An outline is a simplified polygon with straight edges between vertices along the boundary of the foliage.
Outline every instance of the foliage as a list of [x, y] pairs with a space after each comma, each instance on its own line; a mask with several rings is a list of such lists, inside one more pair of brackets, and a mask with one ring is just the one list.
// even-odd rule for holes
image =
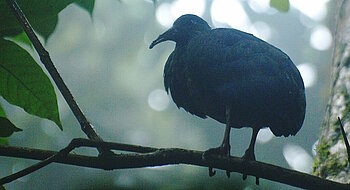
[[289, 0], [270, 0], [270, 6], [277, 9], [278, 11], [283, 12], [288, 12], [290, 5]]
[[77, 0], [76, 3], [76, 4], [84, 9], [86, 9], [89, 13], [92, 18], [92, 15], [95, 3], [95, 0]]
[[[23, 43], [31, 46], [31, 43], [5, 0], [0, 0], [0, 10], [1, 14], [0, 21], [1, 26], [0, 31], [0, 94], [5, 100], [11, 104], [16, 105], [24, 109], [28, 113], [43, 118], [49, 119], [56, 123], [59, 128], [62, 129], [62, 125], [60, 121], [56, 94], [50, 80], [45, 73], [27, 51], [15, 43]], [[76, 3], [92, 15], [95, 0], [64, 0], [60, 1], [50, 0], [18, 0], [17, 2], [31, 24], [34, 30], [46, 40], [48, 39], [55, 29], [58, 21], [58, 13], [72, 3]], [[8, 137], [14, 132], [21, 131], [21, 129], [17, 128], [10, 120], [6, 118], [6, 113], [0, 104], [0, 137]], [[0, 144], [7, 144], [7, 138], [0, 138]]]
[[14, 132], [22, 131], [22, 130], [18, 128], [8, 120], [8, 119], [4, 117], [0, 117], [0, 137], [9, 137]]
[[[34, 115], [52, 120], [62, 129], [62, 126], [59, 117], [56, 95], [53, 87], [49, 79], [42, 70], [40, 66], [36, 64], [36, 63], [29, 53], [11, 41], [0, 39], [0, 54], [2, 55], [0, 59], [0, 95], [10, 103], [22, 107], [27, 112]], [[22, 59], [18, 59], [19, 56]]]
[[[6, 118], [6, 114], [4, 110], [0, 104], [0, 117], [2, 118]], [[5, 145], [9, 143], [8, 142], [7, 138], [1, 138], [0, 136], [0, 143], [1, 145]], [[0, 133], [5, 133], [2, 131], [6, 131], [7, 130], [3, 130], [1, 124], [0, 126]]]
[[[46, 40], [54, 30], [56, 26], [58, 20], [58, 16], [57, 14], [73, 1], [71, 0], [64, 0], [60, 1], [48, 0], [43, 1], [41, 0], [32, 0], [30, 1], [22, 0], [17, 1], [20, 6], [33, 27], [35, 31], [42, 35]], [[21, 33], [22, 29], [11, 10], [10, 10], [8, 5], [7, 5], [5, 0], [0, 0], [0, 11], [2, 15], [0, 18], [1, 29], [0, 30], [0, 36], [12, 36]]]
[[6, 117], [6, 113], [5, 112], [1, 105], [0, 106], [0, 117]]

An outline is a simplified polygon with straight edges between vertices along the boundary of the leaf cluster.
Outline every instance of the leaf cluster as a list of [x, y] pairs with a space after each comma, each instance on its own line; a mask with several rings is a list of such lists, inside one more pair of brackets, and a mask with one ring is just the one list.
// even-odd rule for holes
[[[53, 86], [49, 78], [27, 50], [22, 47], [27, 46], [33, 46], [24, 32], [10, 8], [7, 4], [6, 0], [0, 0], [0, 57], [0, 96], [12, 105], [20, 107], [29, 114], [50, 120], [56, 123], [59, 128], [63, 129], [60, 119], [56, 94]], [[42, 36], [46, 42], [55, 29], [58, 21], [58, 14], [66, 7], [73, 3], [88, 11], [92, 16], [95, 0], [64, 0], [60, 1], [50, 0], [19, 0], [17, 1], [36, 33]], [[22, 130], [17, 127], [7, 118], [6, 111], [0, 103], [0, 144], [7, 144], [6, 138], [15, 133]]]

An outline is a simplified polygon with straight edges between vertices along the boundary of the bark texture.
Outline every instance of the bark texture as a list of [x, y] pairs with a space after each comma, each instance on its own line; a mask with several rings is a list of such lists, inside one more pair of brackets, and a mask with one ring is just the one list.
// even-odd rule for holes
[[342, 1], [338, 1], [338, 9], [336, 17], [336, 22], [337, 22], [334, 34], [334, 48], [332, 64], [332, 76], [330, 90], [331, 88], [330, 96], [321, 130], [320, 136], [316, 150], [317, 154], [313, 166], [313, 173], [318, 176], [344, 183], [350, 183], [350, 169], [346, 149], [337, 117], [341, 117], [348, 140], [350, 137], [350, 69], [350, 0], [344, 0]]

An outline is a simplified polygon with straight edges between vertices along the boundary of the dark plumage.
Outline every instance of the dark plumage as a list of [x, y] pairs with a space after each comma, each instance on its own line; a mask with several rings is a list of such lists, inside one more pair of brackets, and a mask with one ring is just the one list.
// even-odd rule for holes
[[300, 73], [289, 57], [279, 49], [252, 35], [235, 29], [227, 28], [211, 29], [204, 20], [194, 15], [183, 15], [174, 22], [173, 27], [161, 35], [151, 44], [150, 48], [161, 42], [169, 40], [176, 42], [175, 50], [170, 55], [165, 65], [164, 72], [164, 85], [167, 92], [170, 90], [173, 99], [177, 106], [183, 108], [190, 113], [202, 118], [210, 117], [226, 125], [225, 137], [221, 146], [217, 148], [208, 150], [208, 152], [220, 153], [228, 155], [230, 150], [229, 139], [230, 127], [236, 128], [249, 127], [253, 128], [253, 133], [251, 143], [243, 158], [247, 160], [255, 160], [254, 151], [254, 145], [259, 129], [269, 126], [274, 135], [279, 136], [295, 135], [302, 126], [305, 114], [305, 89]]

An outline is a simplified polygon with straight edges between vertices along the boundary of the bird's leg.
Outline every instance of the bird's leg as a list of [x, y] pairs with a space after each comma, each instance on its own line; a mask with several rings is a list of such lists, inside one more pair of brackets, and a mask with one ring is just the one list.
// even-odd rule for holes
[[[208, 150], [203, 153], [203, 157], [205, 160], [206, 155], [211, 154], [217, 154], [225, 156], [229, 158], [230, 156], [230, 141], [229, 143], [230, 137], [230, 129], [231, 131], [230, 122], [230, 110], [228, 106], [226, 109], [226, 125], [224, 137], [222, 143], [219, 147], [215, 148], [212, 148]], [[209, 176], [211, 176], [215, 175], [215, 172], [212, 167], [209, 167]], [[227, 169], [226, 174], [229, 178], [230, 177], [230, 173]]]
[[226, 156], [229, 157], [230, 157], [230, 132], [231, 128], [230, 123], [230, 110], [227, 106], [226, 111], [226, 125], [224, 137], [221, 147], [225, 148], [224, 149], [224, 153], [226, 153]]
[[249, 161], [253, 160], [254, 161], [256, 160], [255, 157], [254, 149], [256, 140], [259, 130], [260, 129], [257, 129], [253, 128], [252, 138], [251, 139], [250, 144], [248, 148], [245, 152], [245, 153], [242, 158], [245, 161]]
[[[249, 146], [242, 158], [243, 160], [243, 162], [254, 161], [256, 160], [255, 157], [254, 149], [257, 136], [260, 129], [253, 128], [253, 131], [251, 141]], [[244, 172], [243, 174], [243, 179], [244, 181], [247, 177], [247, 176]], [[259, 178], [257, 177], [256, 177], [256, 183], [258, 186], [259, 182]]]

